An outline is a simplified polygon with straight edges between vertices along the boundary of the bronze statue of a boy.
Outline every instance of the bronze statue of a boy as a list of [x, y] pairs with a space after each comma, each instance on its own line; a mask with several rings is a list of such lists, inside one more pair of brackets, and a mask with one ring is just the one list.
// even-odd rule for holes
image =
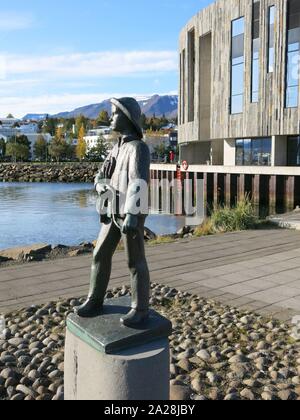
[[[89, 294], [85, 303], [76, 309], [77, 314], [82, 317], [92, 317], [100, 315], [111, 274], [112, 260], [113, 255], [122, 237], [124, 242], [128, 260], [128, 264], [131, 275], [132, 297], [132, 310], [120, 320], [122, 324], [130, 327], [138, 325], [147, 320], [149, 313], [150, 280], [148, 267], [145, 255], [144, 242], [144, 223], [149, 209], [137, 209], [137, 203], [142, 184], [146, 185], [147, 191], [150, 177], [150, 155], [148, 147], [143, 140], [143, 134], [140, 122], [141, 116], [141, 109], [136, 100], [132, 98], [111, 99], [112, 109], [111, 128], [122, 135], [119, 141], [107, 158], [95, 180], [95, 187], [101, 197], [109, 191], [114, 191], [116, 206], [112, 206], [112, 200], [105, 200], [110, 201], [107, 215], [102, 217], [102, 226], [93, 257]], [[123, 198], [124, 204], [123, 209], [120, 204]], [[127, 184], [125, 190], [123, 184]]]

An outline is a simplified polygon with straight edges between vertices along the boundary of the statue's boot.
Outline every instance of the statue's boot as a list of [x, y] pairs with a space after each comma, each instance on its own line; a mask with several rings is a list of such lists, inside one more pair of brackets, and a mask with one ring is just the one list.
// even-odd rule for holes
[[101, 314], [103, 310], [103, 303], [98, 300], [99, 299], [88, 298], [84, 304], [80, 306], [75, 308], [75, 313], [79, 316], [85, 318], [90, 318], [95, 317]]
[[91, 270], [89, 294], [87, 300], [82, 306], [75, 308], [75, 312], [81, 317], [86, 318], [91, 318], [103, 314], [103, 305], [111, 273], [112, 257], [119, 243], [121, 236], [120, 231], [112, 221], [111, 223], [102, 225], [100, 233], [94, 253]]
[[140, 311], [136, 309], [132, 309], [128, 314], [121, 318], [121, 324], [128, 327], [135, 327], [140, 325], [147, 321], [149, 317], [149, 312], [148, 310], [144, 311]]

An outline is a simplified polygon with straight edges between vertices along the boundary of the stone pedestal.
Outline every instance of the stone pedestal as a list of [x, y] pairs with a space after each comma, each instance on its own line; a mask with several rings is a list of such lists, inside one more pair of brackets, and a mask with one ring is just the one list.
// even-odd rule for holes
[[65, 356], [65, 400], [169, 400], [169, 346], [168, 337], [172, 331], [171, 323], [154, 311], [151, 311], [149, 321], [137, 329], [129, 328], [121, 325], [119, 318], [130, 310], [130, 298], [125, 298], [106, 300], [103, 315], [90, 319], [83, 319], [72, 313], [68, 318], [67, 325]]

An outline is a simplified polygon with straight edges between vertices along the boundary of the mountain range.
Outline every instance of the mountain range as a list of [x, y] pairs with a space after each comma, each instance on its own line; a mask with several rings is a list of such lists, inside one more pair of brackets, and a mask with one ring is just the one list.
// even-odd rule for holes
[[24, 119], [22, 120], [28, 120], [39, 121], [44, 120], [47, 116], [47, 114], [28, 114], [22, 118]]
[[[144, 113], [147, 117], [151, 117], [154, 115], [157, 117], [176, 118], [178, 114], [178, 95], [166, 95], [162, 96], [158, 95], [152, 95], [154, 96], [139, 98], [141, 97], [136, 97], [141, 107], [143, 115]], [[104, 110], [110, 114], [111, 110], [111, 105], [109, 99], [107, 99], [100, 103], [96, 104], [89, 105], [82, 107], [76, 109], [70, 112], [64, 112], [51, 116], [57, 118], [75, 118], [79, 116], [79, 115], [83, 115], [88, 118], [93, 119], [97, 118], [100, 112]], [[45, 114], [28, 114], [22, 119], [33, 119], [37, 120], [45, 118]]]

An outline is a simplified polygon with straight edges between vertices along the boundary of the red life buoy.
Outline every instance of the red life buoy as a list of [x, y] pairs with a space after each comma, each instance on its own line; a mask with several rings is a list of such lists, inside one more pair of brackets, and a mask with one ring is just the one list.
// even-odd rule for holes
[[182, 164], [183, 169], [186, 171], [189, 169], [189, 165], [187, 161], [183, 161]]

